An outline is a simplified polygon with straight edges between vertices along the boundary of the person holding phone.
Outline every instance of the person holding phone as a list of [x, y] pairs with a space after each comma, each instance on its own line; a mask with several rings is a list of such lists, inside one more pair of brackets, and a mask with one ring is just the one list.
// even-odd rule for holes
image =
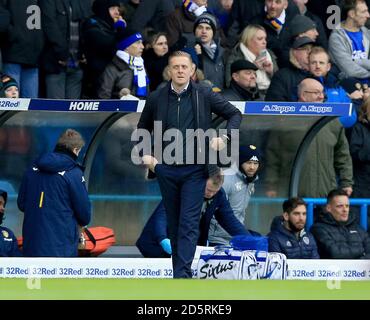
[[226, 82], [229, 87], [231, 79], [231, 74], [230, 70], [232, 63], [240, 59], [244, 59], [255, 64], [258, 69], [257, 72], [257, 85], [262, 95], [264, 96], [270, 84], [272, 76], [278, 70], [275, 53], [265, 48], [267, 44], [266, 37], [267, 37], [265, 29], [261, 26], [257, 25], [250, 25], [245, 28], [241, 36], [241, 39], [238, 45], [234, 48], [229, 57], [226, 67]]

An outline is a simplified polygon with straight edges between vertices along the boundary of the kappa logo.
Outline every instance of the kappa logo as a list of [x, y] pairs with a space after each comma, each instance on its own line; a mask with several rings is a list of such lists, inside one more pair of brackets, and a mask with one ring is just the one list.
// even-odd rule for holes
[[254, 155], [250, 160], [251, 161], [257, 161], [258, 162], [259, 161], [257, 157], [257, 156]]

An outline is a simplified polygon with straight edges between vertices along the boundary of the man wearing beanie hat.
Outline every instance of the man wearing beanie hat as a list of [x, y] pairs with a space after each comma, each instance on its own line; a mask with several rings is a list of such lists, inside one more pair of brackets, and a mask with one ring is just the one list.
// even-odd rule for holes
[[230, 70], [231, 72], [231, 77], [230, 88], [224, 91], [223, 94], [225, 98], [230, 101], [250, 101], [261, 100], [260, 93], [257, 84], [257, 76], [256, 72], [258, 69], [258, 67], [250, 61], [243, 59], [232, 62]]
[[1, 90], [0, 97], [7, 98], [19, 98], [19, 90], [17, 82], [14, 79], [7, 75], [3, 75], [1, 78], [0, 89]]
[[117, 51], [111, 63], [110, 62], [102, 74], [98, 96], [101, 99], [116, 99], [121, 98], [119, 92], [123, 89], [128, 89], [132, 95], [143, 98], [146, 97], [149, 91], [149, 81], [145, 71], [144, 62], [142, 55], [144, 48], [142, 35], [136, 30], [129, 28], [124, 29], [120, 28], [118, 30], [118, 36]]
[[316, 23], [305, 15], [300, 14], [295, 16], [292, 20], [289, 25], [288, 31], [288, 35], [289, 39], [286, 45], [282, 50], [282, 55], [280, 58], [279, 65], [285, 67], [289, 66], [290, 54], [290, 49], [297, 45], [296, 41], [302, 38], [307, 38], [311, 39], [312, 43], [322, 47], [327, 48], [327, 39], [325, 33], [319, 35]]
[[83, 53], [85, 54], [87, 62], [87, 67], [85, 70], [84, 78], [85, 84], [85, 93], [88, 97], [97, 98], [97, 92], [99, 84], [99, 78], [103, 72], [108, 63], [111, 62], [116, 52], [116, 45], [117, 27], [125, 27], [125, 22], [120, 15], [120, 0], [95, 0], [92, 7], [94, 15], [88, 19], [82, 24], [83, 48]]
[[292, 20], [289, 27], [291, 39], [294, 40], [296, 37], [301, 36], [306, 36], [310, 37], [315, 42], [318, 36], [319, 35], [317, 31], [316, 24], [309, 18], [303, 15], [296, 15]]
[[194, 25], [194, 33], [196, 40], [195, 50], [198, 56], [200, 63], [199, 67], [203, 72], [206, 80], [208, 80], [215, 86], [222, 90], [224, 86], [224, 49], [220, 45], [220, 41], [216, 37], [217, 22], [215, 17], [208, 13], [204, 13], [196, 18]]
[[3, 190], [0, 190], [0, 257], [17, 257], [21, 256], [21, 252], [19, 251], [18, 246], [17, 240], [13, 232], [9, 229], [5, 227], [1, 226], [4, 220], [5, 208], [7, 201], [7, 192]]
[[[235, 215], [240, 222], [244, 225], [246, 212], [251, 197], [254, 193], [255, 189], [255, 183], [258, 179], [257, 173], [260, 167], [261, 159], [261, 155], [257, 147], [251, 143], [244, 146], [240, 146], [238, 163], [233, 163], [232, 166], [224, 171], [225, 180], [224, 178], [223, 188], [229, 201]], [[215, 219], [212, 219], [209, 234], [209, 241], [210, 245], [229, 245], [231, 237], [219, 224]]]

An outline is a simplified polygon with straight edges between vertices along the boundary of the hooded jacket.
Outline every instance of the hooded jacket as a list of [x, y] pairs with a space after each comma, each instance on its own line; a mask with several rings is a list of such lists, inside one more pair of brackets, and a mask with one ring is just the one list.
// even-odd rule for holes
[[[5, 227], [0, 226], [0, 257], [17, 257], [21, 256], [21, 252], [19, 251], [18, 246], [17, 240], [13, 232], [9, 229]], [[5, 206], [7, 202], [7, 192], [3, 190], [0, 190], [0, 194], [4, 199], [5, 204], [3, 205]], [[0, 220], [0, 224], [2, 224], [4, 214], [1, 214]]]
[[288, 259], [319, 259], [316, 242], [312, 234], [304, 229], [300, 230], [298, 237], [295, 234], [295, 233], [287, 229], [283, 224], [283, 220], [281, 215], [278, 223], [274, 222], [271, 228], [271, 232], [268, 234], [269, 248], [269, 252], [279, 252], [285, 254]]
[[23, 250], [24, 256], [45, 257], [72, 257], [78, 254], [79, 226], [85, 226], [90, 222], [91, 214], [91, 209], [82, 169], [67, 151], [48, 153], [40, 157], [24, 175], [20, 188], [17, 201], [19, 209], [24, 212], [23, 231]]
[[320, 215], [317, 222], [311, 227], [311, 231], [315, 238], [317, 243], [319, 254], [322, 259], [370, 259], [370, 240], [368, 234], [355, 222], [356, 218], [350, 213], [348, 220], [343, 223], [337, 222], [330, 213], [326, 212]]

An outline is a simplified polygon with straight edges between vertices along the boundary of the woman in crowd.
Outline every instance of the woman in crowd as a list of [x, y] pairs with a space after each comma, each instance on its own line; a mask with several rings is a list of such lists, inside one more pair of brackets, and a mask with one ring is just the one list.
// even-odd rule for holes
[[149, 83], [150, 91], [154, 91], [163, 81], [163, 77], [162, 74], [165, 67], [167, 66], [168, 62], [169, 51], [166, 34], [161, 32], [157, 33], [153, 31], [149, 31], [147, 37], [147, 42], [145, 50], [143, 54], [144, 63], [147, 74], [149, 79]]
[[257, 84], [258, 88], [263, 95], [267, 90], [270, 84], [272, 76], [278, 69], [276, 59], [276, 57], [272, 51], [266, 49], [266, 31], [262, 26], [256, 25], [249, 25], [243, 30], [240, 41], [233, 49], [228, 59], [226, 66], [226, 85], [229, 86], [231, 80], [230, 67], [233, 62], [241, 59], [245, 59], [253, 63], [258, 67], [257, 76]]

